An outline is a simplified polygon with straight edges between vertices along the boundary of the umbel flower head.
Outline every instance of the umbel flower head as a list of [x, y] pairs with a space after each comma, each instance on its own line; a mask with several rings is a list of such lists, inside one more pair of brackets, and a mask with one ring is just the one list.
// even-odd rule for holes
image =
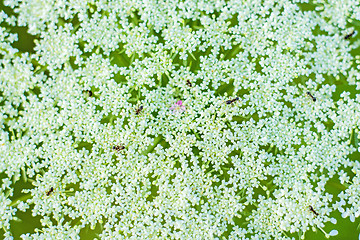
[[181, 100], [178, 101], [170, 107], [170, 110], [174, 111], [172, 112], [175, 113], [180, 113], [184, 112], [186, 108], [183, 104]]
[[359, 142], [360, 114], [360, 48], [360, 2], [351, 0], [337, 1], [309, 1], [305, 0], [263, 1], [216, 0], [155, 1], [67, 0], [60, 1], [4, 0], [4, 10], [0, 12], [0, 187], [0, 232], [4, 239], [292, 239], [314, 239], [311, 231], [317, 231], [325, 238], [338, 234], [345, 239], [355, 238], [358, 232], [342, 230], [335, 218], [340, 214], [354, 222], [359, 216], [360, 188]]

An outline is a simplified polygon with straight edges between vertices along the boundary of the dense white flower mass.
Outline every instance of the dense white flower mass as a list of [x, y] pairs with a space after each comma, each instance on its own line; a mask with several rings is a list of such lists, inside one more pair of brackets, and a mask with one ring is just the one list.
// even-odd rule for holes
[[[360, 93], [360, 39], [360, 2], [356, 0], [279, 0], [211, 0], [125, 1], [111, 0], [4, 0], [5, 10], [0, 12], [0, 217], [0, 228], [5, 239], [79, 239], [83, 237], [106, 239], [304, 239], [308, 231], [321, 230], [326, 238], [336, 234], [336, 213], [353, 221], [360, 216]], [[24, 216], [33, 216], [34, 229], [20, 232], [12, 226]], [[34, 41], [33, 48], [25, 50], [16, 43], [26, 37]], [[27, 35], [18, 35], [12, 30], [18, 27], [27, 27]]]

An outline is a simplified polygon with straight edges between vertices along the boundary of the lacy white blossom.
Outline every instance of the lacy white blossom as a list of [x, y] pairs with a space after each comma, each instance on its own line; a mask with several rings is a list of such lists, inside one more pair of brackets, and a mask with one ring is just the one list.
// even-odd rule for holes
[[[0, 11], [0, 181], [0, 223], [5, 239], [78, 239], [82, 238], [121, 239], [283, 239], [304, 238], [309, 231], [318, 230], [328, 237], [342, 234], [334, 217], [338, 212], [353, 221], [360, 216], [360, 166], [358, 161], [360, 120], [360, 58], [357, 54], [360, 47], [360, 2], [355, 0], [331, 1], [284, 0], [276, 1], [202, 0], [170, 1], [64, 0], [4, 0], [8, 12]], [[16, 229], [23, 216], [33, 217], [32, 231]], [[20, 42], [33, 40], [33, 48], [24, 49]], [[28, 32], [15, 34], [19, 26]]]

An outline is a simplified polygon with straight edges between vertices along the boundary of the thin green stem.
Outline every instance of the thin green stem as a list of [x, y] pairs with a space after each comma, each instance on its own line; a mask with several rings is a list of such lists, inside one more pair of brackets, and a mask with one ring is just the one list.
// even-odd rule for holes
[[288, 238], [289, 238], [288, 234], [282, 230], [281, 230], [284, 235]]
[[196, 57], [194, 56], [192, 52], [189, 52], [190, 56], [196, 61]]
[[324, 229], [319, 226], [316, 227], [323, 232], [326, 238], [329, 238], [328, 232], [327, 234]]
[[349, 145], [351, 145], [351, 141], [353, 137], [354, 133], [354, 129], [352, 129], [351, 134], [349, 140]]
[[275, 145], [271, 144], [268, 149], [267, 152], [270, 152], [274, 146]]
[[131, 57], [130, 58], [129, 64], [130, 66], [133, 62], [135, 58], [135, 53], [132, 53]]
[[27, 182], [27, 178], [25, 170], [26, 169], [22, 167], [21, 169], [22, 173], [23, 181], [26, 182]]
[[355, 130], [354, 128], [354, 144], [357, 149], [358, 147], [358, 135], [356, 131]]
[[146, 155], [151, 152], [153, 152], [153, 151], [158, 144], [163, 140], [162, 136], [159, 136], [155, 138], [153, 145], [148, 148], [148, 149], [143, 152], [142, 151], [142, 155]]
[[27, 193], [29, 194], [26, 194], [12, 201], [12, 203], [8, 206], [12, 207], [15, 206], [21, 202], [26, 200], [30, 198], [31, 197], [31, 193]]
[[201, 139], [198, 133], [193, 129], [192, 130], [192, 131], [195, 136], [197, 140], [201, 140]]
[[80, 26], [80, 23], [79, 23], [74, 26], [72, 31], [70, 32], [73, 34], [77, 31]]

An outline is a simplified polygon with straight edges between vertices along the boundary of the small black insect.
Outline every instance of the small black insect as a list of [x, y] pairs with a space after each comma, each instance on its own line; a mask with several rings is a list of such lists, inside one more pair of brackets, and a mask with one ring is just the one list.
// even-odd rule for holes
[[87, 94], [90, 98], [93, 94], [94, 93], [90, 90], [84, 90], [83, 93], [87, 93]]
[[309, 209], [314, 215], [318, 216], [319, 214], [315, 211], [311, 205], [309, 205]]
[[348, 39], [352, 37], [355, 33], [354, 29], [350, 34], [348, 34], [343, 38], [347, 40]]
[[143, 110], [143, 106], [140, 106], [140, 107], [136, 109], [136, 115], [140, 115], [138, 114]]
[[54, 188], [52, 186], [49, 191], [46, 192], [46, 195], [49, 196], [54, 190]]
[[115, 145], [115, 147], [114, 145], [112, 149], [117, 151], [121, 151], [121, 150], [125, 149], [125, 147], [121, 145]]
[[227, 100], [226, 103], [227, 104], [231, 104], [236, 101], [239, 100], [239, 97], [237, 97], [231, 100]]
[[192, 85], [190, 81], [191, 80], [187, 80], [186, 82], [187, 86], [192, 87]]
[[316, 100], [316, 99], [309, 91], [305, 93], [310, 97], [311, 97], [311, 98], [313, 101], [314, 103]]

